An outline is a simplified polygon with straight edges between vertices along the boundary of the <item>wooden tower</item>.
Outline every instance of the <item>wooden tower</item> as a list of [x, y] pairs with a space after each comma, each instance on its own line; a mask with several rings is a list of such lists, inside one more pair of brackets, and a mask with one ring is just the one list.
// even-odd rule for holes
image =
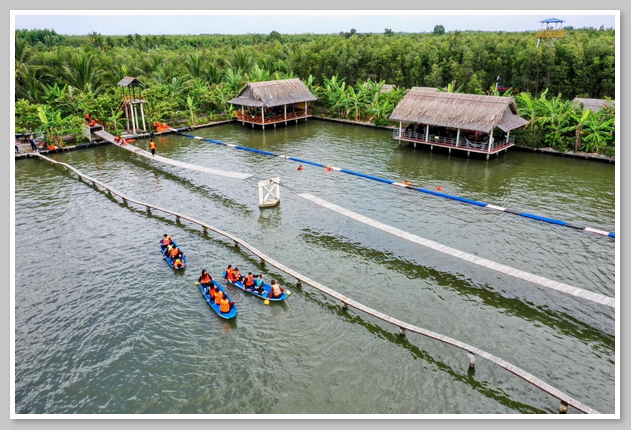
[[[136, 77], [125, 77], [117, 84], [123, 87], [123, 100], [121, 106], [125, 113], [127, 120], [127, 131], [135, 134], [138, 131], [147, 131], [143, 106], [143, 104], [147, 101], [143, 99], [140, 88], [142, 84]], [[142, 129], [139, 119], [139, 112], [142, 123]], [[136, 92], [136, 88], [138, 88], [138, 92]]]
[[550, 18], [545, 20], [540, 21], [541, 27], [537, 34], [538, 38], [537, 45], [537, 49], [539, 46], [541, 41], [555, 41], [560, 38], [564, 36], [565, 32], [563, 28], [563, 22], [565, 21], [555, 18]]

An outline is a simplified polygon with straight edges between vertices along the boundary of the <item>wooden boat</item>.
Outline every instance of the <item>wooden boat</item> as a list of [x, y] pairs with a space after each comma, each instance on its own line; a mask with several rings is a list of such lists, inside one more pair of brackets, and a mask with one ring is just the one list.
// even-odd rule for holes
[[[187, 264], [186, 257], [185, 255], [182, 256], [182, 260], [184, 264], [184, 266], [180, 268], [175, 268], [174, 265], [174, 261], [167, 255], [166, 254], [166, 248], [164, 249], [161, 248], [161, 250], [163, 257], [169, 265], [169, 266], [175, 270], [181, 270], [185, 269]], [[173, 240], [173, 245], [179, 248], [179, 247]]]
[[[237, 315], [237, 311], [236, 304], [232, 307], [228, 313], [222, 313], [220, 310], [220, 305], [215, 304], [214, 299], [211, 299], [209, 294], [205, 294], [203, 285], [199, 284], [199, 288], [210, 307], [222, 318], [227, 319], [234, 319]], [[213, 280], [214, 285], [221, 291], [224, 293], [228, 300], [232, 301], [225, 290], [221, 286], [219, 283]]]
[[255, 291], [250, 290], [245, 288], [244, 284], [239, 281], [235, 283], [227, 279], [226, 275], [226, 271], [223, 271], [222, 274], [227, 283], [244, 291], [257, 297], [265, 300], [274, 301], [282, 301], [288, 298], [287, 290], [283, 291], [282, 295], [278, 298], [268, 297], [271, 291], [271, 285], [264, 283], [263, 286], [264, 290], [264, 294], [261, 294]]

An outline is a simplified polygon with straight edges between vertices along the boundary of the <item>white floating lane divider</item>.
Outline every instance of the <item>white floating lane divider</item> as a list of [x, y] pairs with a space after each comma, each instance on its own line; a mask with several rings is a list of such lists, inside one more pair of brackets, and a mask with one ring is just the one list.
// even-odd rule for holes
[[368, 307], [325, 286], [283, 265], [242, 240], [233, 235], [183, 214], [142, 202], [127, 196], [107, 185], [82, 173], [70, 165], [53, 160], [39, 153], [34, 153], [39, 157], [56, 165], [62, 165], [64, 169], [73, 171], [77, 176], [102, 187], [110, 194], [118, 195], [125, 204], [133, 203], [144, 207], [175, 216], [177, 220], [187, 220], [202, 227], [204, 232], [210, 230], [239, 244], [266, 263], [295, 278], [298, 284], [304, 283], [332, 298], [341, 302], [344, 309], [351, 307], [366, 314], [398, 327], [402, 335], [407, 331], [414, 333], [445, 343], [468, 352], [470, 359], [470, 367], [476, 355], [481, 357], [515, 375], [534, 386], [560, 400], [564, 404], [571, 406], [583, 413], [590, 414], [601, 414], [598, 411], [576, 400], [531, 374], [516, 366], [500, 358], [480, 349], [457, 340], [417, 326], [412, 325]]
[[521, 279], [558, 291], [578, 297], [600, 304], [615, 308], [615, 298], [610, 297], [595, 293], [552, 280], [482, 258], [438, 243], [404, 231], [356, 213], [331, 203], [309, 194], [304, 193], [298, 195], [309, 201], [365, 224], [418, 244], [466, 261]]
[[159, 155], [154, 156], [149, 152], [141, 149], [130, 144], [122, 145], [118, 142], [116, 142], [114, 136], [107, 132], [103, 131], [99, 131], [94, 134], [121, 148], [135, 153], [146, 158], [166, 164], [182, 168], [224, 177], [239, 179], [247, 179], [253, 175], [250, 174], [226, 171], [192, 164], [170, 159]]
[[279, 157], [300, 163], [328, 169], [380, 182], [393, 185], [428, 194], [480, 207], [483, 207], [544, 222], [571, 228], [610, 237], [615, 239], [615, 232], [609, 232], [571, 223], [556, 219], [505, 208], [485, 203], [440, 192], [417, 187], [410, 184], [402, 184], [395, 181], [361, 173], [342, 168], [328, 166], [320, 163], [289, 156], [280, 156], [271, 152], [259, 150], [232, 144], [227, 144], [223, 142], [183, 133], [175, 129], [170, 130], [183, 136], [237, 149], [253, 152], [265, 155]]

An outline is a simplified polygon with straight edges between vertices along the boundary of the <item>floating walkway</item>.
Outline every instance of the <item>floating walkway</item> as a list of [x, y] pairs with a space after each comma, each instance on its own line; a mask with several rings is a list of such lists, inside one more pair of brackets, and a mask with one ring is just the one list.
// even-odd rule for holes
[[328, 209], [370, 226], [426, 247], [504, 274], [505, 274], [537, 284], [541, 286], [578, 297], [600, 304], [615, 308], [615, 300], [614, 298], [591, 292], [526, 272], [470, 254], [461, 251], [415, 235], [379, 222], [336, 205], [309, 194], [299, 194], [299, 196]]
[[154, 156], [149, 152], [136, 147], [130, 144], [122, 145], [118, 142], [116, 142], [113, 135], [105, 131], [97, 131], [94, 134], [119, 147], [130, 151], [149, 159], [157, 161], [174, 166], [182, 168], [224, 177], [239, 179], [246, 179], [252, 176], [251, 174], [225, 171], [191, 164], [171, 159], [157, 155]]
[[475, 361], [471, 359], [478, 356], [495, 364], [561, 401], [562, 403], [573, 407], [580, 412], [588, 414], [601, 414], [598, 411], [576, 400], [531, 374], [489, 353], [460, 341], [407, 323], [370, 308], [335, 291], [283, 265], [237, 237], [191, 217], [130, 198], [109, 186], [82, 173], [70, 165], [53, 160], [38, 153], [39, 157], [54, 164], [63, 166], [66, 171], [70, 170], [96, 187], [97, 184], [104, 188], [109, 194], [117, 195], [122, 199], [124, 204], [133, 203], [147, 208], [147, 212], [154, 210], [175, 216], [178, 223], [182, 218], [203, 228], [204, 233], [210, 230], [233, 241], [236, 246], [242, 246], [260, 259], [262, 264], [268, 264], [295, 278], [298, 284], [305, 283], [328, 296], [341, 302], [344, 309], [351, 307], [380, 320], [398, 327], [402, 336], [408, 331], [448, 344], [468, 352], [470, 359], [470, 367]]
[[[473, 205], [511, 214], [518, 215], [523, 217], [584, 231], [610, 237], [615, 239], [615, 232], [609, 232], [559, 220], [519, 211], [509, 209], [499, 206], [451, 195], [444, 193], [408, 185], [390, 180], [337, 167], [330, 167], [334, 171], [338, 171], [360, 177], [408, 189]], [[172, 131], [187, 137], [251, 152], [270, 156], [274, 156], [309, 165], [324, 168], [329, 167], [320, 163], [304, 160], [299, 158], [275, 154], [271, 152], [259, 150], [232, 144], [227, 144], [223, 142], [183, 133], [172, 128]]]

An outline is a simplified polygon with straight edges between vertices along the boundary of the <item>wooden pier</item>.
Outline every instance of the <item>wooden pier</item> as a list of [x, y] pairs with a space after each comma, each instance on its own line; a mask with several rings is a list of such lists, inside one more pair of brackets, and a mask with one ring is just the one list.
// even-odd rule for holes
[[307, 200], [345, 216], [370, 226], [418, 244], [474, 264], [548, 288], [567, 294], [585, 299], [600, 304], [615, 308], [615, 298], [610, 297], [595, 293], [552, 280], [482, 258], [438, 243], [404, 231], [356, 213], [311, 195], [303, 193], [299, 195]]
[[368, 307], [337, 292], [283, 265], [235, 236], [189, 216], [133, 199], [123, 194], [111, 187], [82, 173], [70, 165], [53, 160], [40, 154], [36, 154], [42, 159], [61, 166], [67, 171], [72, 171], [81, 179], [92, 183], [95, 187], [98, 185], [105, 189], [109, 194], [118, 196], [125, 204], [132, 203], [144, 207], [149, 211], [153, 210], [162, 212], [176, 217], [178, 221], [183, 219], [202, 227], [204, 232], [210, 230], [230, 240], [238, 247], [239, 245], [246, 249], [259, 258], [263, 263], [268, 264], [296, 279], [298, 284], [307, 284], [328, 296], [342, 303], [343, 308], [351, 307], [359, 311], [399, 328], [399, 332], [403, 335], [407, 331], [421, 335], [453, 346], [465, 351], [471, 356], [479, 356], [517, 376], [523, 380], [579, 411], [588, 414], [601, 414], [598, 411], [578, 401], [524, 370], [480, 349], [454, 339], [407, 323]]
[[174, 166], [186, 169], [210, 174], [220, 176], [238, 179], [246, 179], [252, 176], [251, 174], [225, 171], [202, 166], [195, 165], [171, 159], [157, 155], [153, 155], [149, 152], [136, 147], [130, 144], [122, 145], [118, 142], [116, 142], [115, 137], [106, 131], [99, 131], [94, 133], [105, 140], [121, 148], [135, 153], [146, 158]]

